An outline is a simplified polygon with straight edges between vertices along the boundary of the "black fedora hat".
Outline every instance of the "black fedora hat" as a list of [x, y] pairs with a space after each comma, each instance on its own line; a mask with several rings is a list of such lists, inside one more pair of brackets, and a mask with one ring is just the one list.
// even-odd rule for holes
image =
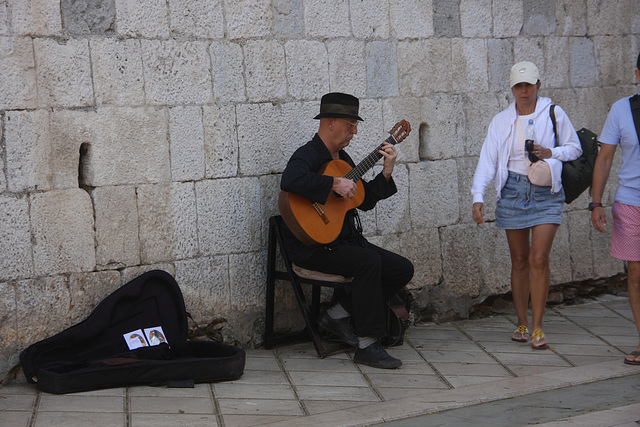
[[349, 118], [361, 121], [364, 120], [358, 115], [359, 105], [359, 99], [351, 95], [337, 92], [333, 92], [323, 95], [321, 99], [320, 112], [314, 119], [329, 118]]

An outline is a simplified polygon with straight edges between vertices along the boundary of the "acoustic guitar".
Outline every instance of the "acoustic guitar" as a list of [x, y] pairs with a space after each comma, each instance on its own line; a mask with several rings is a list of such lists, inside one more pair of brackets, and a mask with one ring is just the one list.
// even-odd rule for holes
[[[365, 196], [365, 191], [361, 178], [382, 156], [379, 152], [383, 144], [381, 144], [353, 169], [345, 160], [333, 160], [325, 164], [319, 171], [322, 175], [347, 178], [352, 180], [356, 183], [357, 189], [355, 196], [351, 199], [343, 197], [334, 192], [331, 193], [325, 204], [314, 202], [298, 194], [281, 191], [278, 199], [279, 209], [285, 223], [295, 236], [306, 245], [321, 245], [333, 242], [339, 235], [343, 226], [346, 213], [362, 204]], [[405, 139], [411, 131], [410, 123], [405, 120], [400, 120], [389, 132], [389, 136], [385, 141], [390, 144], [395, 145]]]

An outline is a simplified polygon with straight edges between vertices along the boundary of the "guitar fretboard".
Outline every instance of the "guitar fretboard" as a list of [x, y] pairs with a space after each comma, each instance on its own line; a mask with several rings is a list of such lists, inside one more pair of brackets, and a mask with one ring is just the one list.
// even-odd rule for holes
[[[375, 163], [383, 156], [378, 152], [382, 147], [384, 143], [382, 143], [374, 150], [354, 168], [349, 172], [344, 177], [350, 179], [356, 182], [361, 179], [364, 174], [375, 165]], [[396, 145], [398, 143], [392, 134], [384, 141], [392, 145]]]

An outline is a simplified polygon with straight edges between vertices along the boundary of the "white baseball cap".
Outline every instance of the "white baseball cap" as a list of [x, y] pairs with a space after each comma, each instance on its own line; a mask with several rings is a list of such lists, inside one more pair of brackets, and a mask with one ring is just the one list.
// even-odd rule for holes
[[527, 61], [523, 61], [516, 64], [511, 68], [510, 75], [510, 87], [512, 87], [519, 83], [525, 82], [531, 84], [535, 85], [540, 79], [539, 71], [535, 64]]

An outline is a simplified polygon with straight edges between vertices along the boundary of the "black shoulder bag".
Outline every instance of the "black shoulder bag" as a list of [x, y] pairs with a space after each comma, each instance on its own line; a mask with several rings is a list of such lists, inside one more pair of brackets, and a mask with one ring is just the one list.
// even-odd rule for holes
[[[569, 204], [581, 195], [585, 190], [591, 186], [592, 182], [594, 166], [599, 150], [599, 144], [596, 134], [585, 128], [581, 128], [577, 133], [582, 149], [582, 154], [578, 159], [571, 161], [563, 162], [562, 179], [562, 184], [565, 194], [565, 203]], [[558, 138], [556, 122], [554, 110], [555, 105], [552, 104], [549, 112], [553, 126], [555, 137], [555, 146], [558, 146]]]

